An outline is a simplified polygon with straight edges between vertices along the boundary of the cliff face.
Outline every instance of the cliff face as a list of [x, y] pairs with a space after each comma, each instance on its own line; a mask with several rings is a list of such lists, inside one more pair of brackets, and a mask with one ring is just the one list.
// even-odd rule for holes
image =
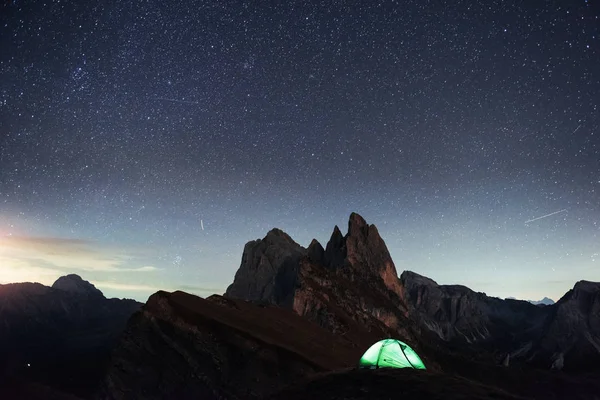
[[487, 296], [483, 293], [477, 293], [466, 287], [458, 285], [438, 285], [435, 281], [406, 270], [400, 278], [410, 310], [411, 315], [445, 341], [456, 341], [491, 346], [496, 350], [507, 351], [525, 341], [531, 340], [540, 334], [545, 320], [550, 311], [545, 308], [538, 307], [527, 302], [514, 300], [503, 300]]
[[354, 366], [360, 356], [363, 347], [342, 337], [338, 337], [288, 310], [270, 306], [260, 306], [247, 302], [214, 296], [207, 300], [181, 292], [159, 292], [152, 296], [142, 310], [132, 318], [122, 339], [113, 353], [113, 362], [99, 396], [103, 399], [162, 399], [169, 398], [186, 399], [190, 398], [213, 399], [253, 399], [274, 391], [305, 376], [318, 372]]
[[563, 369], [571, 371], [600, 370], [600, 283], [581, 281], [556, 304], [540, 306], [525, 301], [496, 299], [458, 285], [438, 285], [433, 280], [405, 270], [400, 280], [403, 287], [411, 318], [418, 321], [423, 328], [435, 333], [442, 341], [454, 343], [465, 355], [472, 351], [488, 351], [479, 354], [501, 353], [504, 359], [519, 363], [525, 362], [546, 369]]
[[[368, 225], [364, 219], [356, 213], [352, 213], [349, 220], [348, 233], [345, 238], [345, 242], [346, 258], [341, 266], [330, 263], [332, 267], [337, 269], [341, 268], [344, 275], [350, 277], [352, 281], [359, 280], [368, 280], [373, 286], [382, 284], [391, 292], [400, 297], [402, 292], [402, 288], [399, 284], [397, 272], [386, 245], [379, 233], [375, 225]], [[379, 291], [385, 292], [383, 288]]]
[[296, 243], [285, 233], [278, 229], [273, 229], [263, 239], [249, 242], [244, 247], [241, 264], [236, 274], [233, 282], [227, 289], [227, 296], [272, 304], [280, 304], [289, 303], [291, 299], [289, 297], [295, 284], [299, 260], [307, 254], [306, 249]]

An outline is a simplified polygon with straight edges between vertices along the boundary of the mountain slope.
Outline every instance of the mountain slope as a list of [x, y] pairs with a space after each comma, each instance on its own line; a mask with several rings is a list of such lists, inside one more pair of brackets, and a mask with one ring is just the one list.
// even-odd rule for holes
[[297, 379], [314, 373], [353, 366], [369, 343], [353, 343], [343, 337], [338, 337], [287, 310], [271, 306], [259, 306], [247, 302], [215, 296], [206, 299], [180, 292], [159, 292], [150, 297], [147, 303], [130, 321], [122, 339], [112, 355], [113, 362], [99, 396], [103, 399], [160, 399], [169, 398], [186, 399], [191, 398], [214, 399], [251, 399], [276, 390]]

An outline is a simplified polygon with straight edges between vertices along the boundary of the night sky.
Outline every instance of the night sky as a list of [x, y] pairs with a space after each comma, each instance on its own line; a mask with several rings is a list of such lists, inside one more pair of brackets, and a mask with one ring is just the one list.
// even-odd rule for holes
[[348, 216], [353, 210], [378, 227], [399, 271], [412, 270], [442, 283], [460, 283], [493, 296], [538, 299], [547, 296], [556, 300], [581, 279], [600, 281], [600, 4], [596, 1], [281, 1], [53, 1], [11, 0], [0, 5], [0, 282], [35, 281], [50, 284], [60, 275], [76, 273], [95, 284], [107, 295], [145, 300], [153, 291], [181, 289], [204, 296], [225, 291], [239, 265], [244, 244], [278, 226], [305, 247], [313, 237], [325, 245], [336, 223], [346, 233]]

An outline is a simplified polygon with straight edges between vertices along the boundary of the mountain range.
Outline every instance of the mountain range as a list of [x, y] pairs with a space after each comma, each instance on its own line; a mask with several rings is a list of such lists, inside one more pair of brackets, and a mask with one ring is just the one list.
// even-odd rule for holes
[[[34, 382], [71, 395], [99, 399], [172, 399], [203, 398], [213, 399], [376, 398], [400, 392], [419, 398], [596, 399], [600, 390], [600, 283], [580, 281], [555, 304], [537, 305], [527, 301], [493, 298], [460, 285], [442, 285], [411, 270], [398, 274], [385, 243], [375, 226], [368, 224], [359, 214], [351, 213], [346, 235], [336, 226], [325, 246], [314, 240], [305, 249], [279, 228], [270, 230], [264, 238], [248, 242], [243, 249], [240, 267], [226, 293], [204, 299], [182, 292], [157, 292], [144, 305], [128, 300], [107, 299], [90, 284], [73, 275], [60, 279], [50, 288], [37, 284], [0, 285], [0, 304], [8, 304], [0, 312], [0, 343], [11, 361], [4, 375], [15, 378], [10, 382]], [[375, 341], [392, 336], [408, 343], [423, 359], [428, 370], [369, 371], [355, 369], [360, 356]], [[72, 355], [90, 354], [96, 368], [89, 372], [77, 369], [86, 389], [63, 383], [59, 384], [42, 376], [23, 373], [39, 360]]]
[[[555, 301], [547, 297], [542, 298], [544, 299], [538, 300], [527, 300], [527, 302], [528, 302], [535, 305], [550, 305], [555, 304]], [[505, 299], [508, 300], [517, 300], [517, 298], [513, 297], [509, 297]]]

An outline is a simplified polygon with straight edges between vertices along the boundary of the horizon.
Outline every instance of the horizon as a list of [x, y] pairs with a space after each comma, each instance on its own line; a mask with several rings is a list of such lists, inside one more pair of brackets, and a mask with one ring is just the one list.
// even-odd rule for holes
[[381, 231], [398, 271], [411, 270], [445, 284], [457, 283], [495, 296], [531, 299], [562, 296], [578, 280], [600, 281], [600, 67], [600, 14], [594, 2], [566, 2], [558, 7], [527, 2], [454, 3], [447, 7], [415, 1], [276, 3], [231, 1], [222, 4], [179, 2], [108, 3], [98, 0], [66, 2], [5, 2], [0, 7], [0, 210], [0, 280], [9, 281], [34, 279], [48, 281], [66, 272], [80, 273], [111, 294], [141, 298], [159, 288], [178, 288], [198, 294], [224, 291], [237, 270], [244, 245], [278, 226], [305, 247], [313, 237], [326, 244], [334, 225], [345, 226], [350, 211], [356, 211]]
[[[148, 266], [133, 268], [111, 266], [112, 258], [99, 259], [92, 249], [85, 249], [85, 245], [92, 242], [85, 239], [34, 237], [9, 235], [0, 238], [0, 259], [4, 267], [0, 272], [0, 284], [34, 282], [50, 286], [61, 276], [73, 273], [92, 283], [108, 298], [129, 298], [145, 303], [148, 297], [160, 290], [171, 292], [179, 290], [205, 298], [214, 294], [223, 295], [226, 289], [232, 282], [242, 256], [243, 245], [239, 250], [237, 266], [233, 267], [230, 281], [217, 283], [209, 287], [201, 282], [180, 284], [171, 282], [164, 285], [140, 283], [124, 283], [112, 279], [93, 278], [97, 276], [118, 273], [120, 278], [124, 276], [137, 276], [161, 272], [160, 268]], [[398, 273], [398, 279], [403, 271], [411, 271], [431, 279], [440, 285], [463, 285], [476, 292], [484, 293], [488, 296], [503, 299], [515, 299], [525, 301], [538, 301], [546, 297], [556, 302], [570, 290], [580, 280], [600, 281], [592, 279], [576, 278], [571, 282], [566, 279], [560, 283], [554, 293], [538, 291], [516, 293], [508, 291], [490, 291], [485, 289], [491, 282], [441, 280], [415, 268], [400, 268], [395, 260], [394, 251], [383, 236]], [[65, 259], [58, 258], [51, 261], [55, 268], [35, 267], [20, 270], [29, 278], [21, 279], [9, 279], [12, 271], [11, 262], [26, 262], [37, 259], [44, 261], [49, 252], [64, 253]], [[278, 227], [272, 227], [264, 232], [262, 236], [247, 241], [261, 239], [272, 229], [281, 229], [302, 247], [307, 248], [312, 239], [316, 239], [325, 247], [330, 237], [324, 239], [315, 237], [308, 240], [299, 241], [285, 230]], [[15, 257], [18, 253], [10, 252], [11, 248], [15, 251], [15, 246], [8, 243], [26, 243], [20, 251], [29, 255], [21, 259]], [[90, 263], [86, 268], [78, 269], [73, 266], [72, 258], [78, 256], [83, 258], [77, 262]], [[333, 224], [338, 226], [345, 236], [347, 230], [343, 224]], [[381, 228], [367, 219], [368, 225], [376, 225], [381, 235]], [[36, 251], [42, 253], [38, 257], [32, 256]], [[45, 248], [48, 244], [56, 246], [49, 249]]]

